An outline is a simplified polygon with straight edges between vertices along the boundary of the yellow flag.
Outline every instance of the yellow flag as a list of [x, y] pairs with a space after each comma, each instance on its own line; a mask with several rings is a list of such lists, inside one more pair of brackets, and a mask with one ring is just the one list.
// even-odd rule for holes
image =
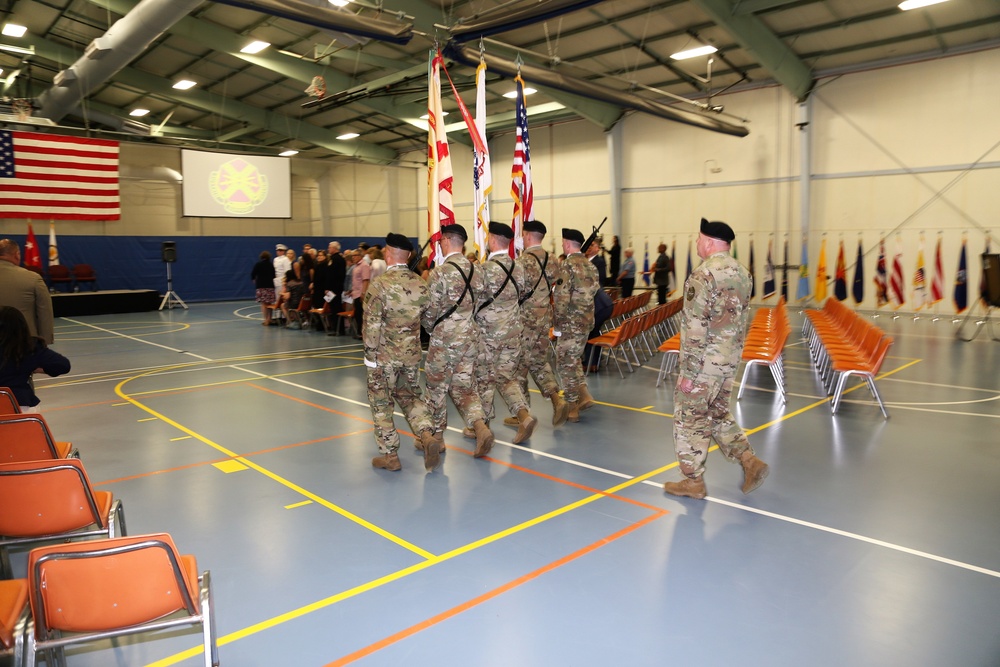
[[827, 278], [828, 280], [826, 265], [826, 240], [823, 238], [817, 263], [816, 285], [814, 293], [814, 298], [817, 303], [820, 303], [826, 299], [827, 295]]

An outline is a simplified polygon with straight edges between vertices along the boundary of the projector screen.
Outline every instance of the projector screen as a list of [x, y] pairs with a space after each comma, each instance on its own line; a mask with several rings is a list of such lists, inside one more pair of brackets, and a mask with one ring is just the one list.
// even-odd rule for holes
[[239, 155], [189, 150], [182, 150], [182, 174], [183, 216], [204, 217], [291, 218], [290, 159], [265, 156]]

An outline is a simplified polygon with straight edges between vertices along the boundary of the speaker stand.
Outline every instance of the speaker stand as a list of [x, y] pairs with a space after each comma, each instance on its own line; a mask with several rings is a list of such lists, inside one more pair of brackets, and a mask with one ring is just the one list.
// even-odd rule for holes
[[173, 291], [172, 282], [172, 274], [171, 269], [172, 263], [167, 262], [167, 291], [160, 305], [159, 309], [161, 312], [164, 308], [173, 309], [176, 305], [188, 310], [187, 306], [177, 293]]
[[[956, 332], [956, 338], [964, 341], [969, 342], [975, 339], [983, 328], [983, 323], [989, 328], [990, 336], [993, 341], [1000, 342], [993, 327], [993, 319], [991, 316], [994, 307], [988, 304], [982, 298], [977, 298]], [[981, 318], [974, 322], [974, 329], [970, 335], [966, 334], [967, 325], [976, 317], [975, 312], [979, 306], [985, 309], [985, 313]]]

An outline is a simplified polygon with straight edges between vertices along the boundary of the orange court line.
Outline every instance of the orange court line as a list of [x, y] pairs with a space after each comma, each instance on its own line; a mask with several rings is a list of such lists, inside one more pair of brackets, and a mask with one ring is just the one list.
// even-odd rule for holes
[[657, 507], [657, 513], [649, 516], [589, 545], [483, 594], [352, 653], [326, 665], [325, 667], [339, 667], [356, 661], [444, 621], [456, 616], [574, 560], [579, 558], [636, 530], [670, 513]]
[[229, 457], [223, 457], [218, 459], [189, 464], [172, 468], [148, 472], [126, 477], [92, 483], [96, 487], [125, 481], [129, 481], [146, 477], [209, 465], [213, 465], [220, 462], [255, 456], [328, 441], [369, 432], [374, 429], [365, 429], [358, 431], [350, 432], [302, 442], [290, 444]]
[[308, 406], [313, 407], [328, 412], [369, 424], [374, 424], [371, 420], [366, 419], [352, 415], [324, 406], [280, 392], [256, 384], [250, 383], [248, 386], [273, 394], [277, 396], [298, 402]]

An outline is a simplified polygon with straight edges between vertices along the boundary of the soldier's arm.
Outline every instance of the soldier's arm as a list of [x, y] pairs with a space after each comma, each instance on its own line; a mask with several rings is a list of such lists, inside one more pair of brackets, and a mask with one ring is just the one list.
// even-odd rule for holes
[[685, 299], [679, 366], [679, 374], [681, 378], [693, 381], [702, 372], [709, 341], [709, 331], [714, 303], [712, 295], [713, 287], [710, 283], [710, 275], [699, 273], [693, 273], [688, 280], [684, 297]]
[[376, 353], [382, 330], [385, 305], [383, 281], [376, 281], [367, 291], [363, 299], [363, 306], [364, 312], [362, 336], [365, 349], [365, 361], [375, 361]]

